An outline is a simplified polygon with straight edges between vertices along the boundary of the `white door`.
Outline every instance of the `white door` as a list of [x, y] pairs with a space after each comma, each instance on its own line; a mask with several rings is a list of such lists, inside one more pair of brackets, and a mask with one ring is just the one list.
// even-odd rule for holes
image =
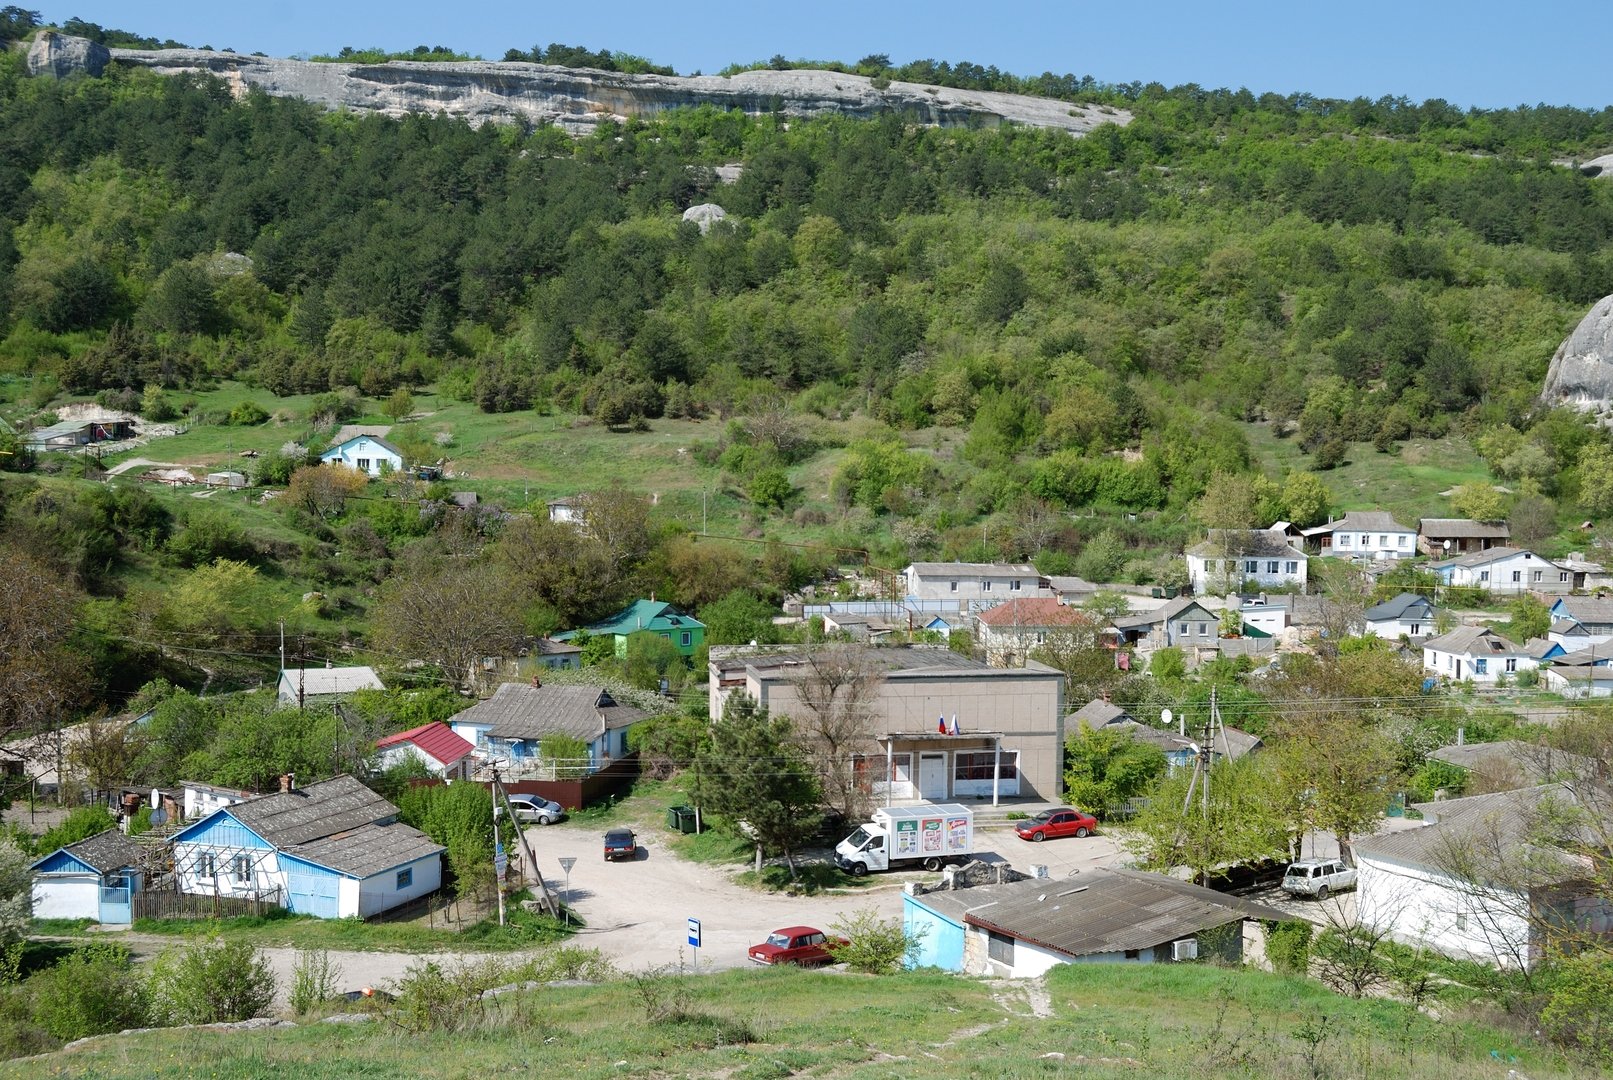
[[920, 798], [930, 801], [944, 800], [948, 797], [947, 766], [947, 755], [943, 753], [923, 753], [920, 755], [919, 788]]

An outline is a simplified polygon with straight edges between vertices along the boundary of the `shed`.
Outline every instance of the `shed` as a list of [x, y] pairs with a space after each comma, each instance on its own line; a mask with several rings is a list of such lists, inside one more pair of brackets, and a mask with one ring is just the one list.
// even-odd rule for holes
[[408, 760], [421, 761], [431, 773], [439, 777], [459, 779], [469, 776], [469, 760], [473, 750], [472, 744], [457, 734], [443, 721], [435, 721], [415, 728], [387, 736], [377, 741], [381, 767], [388, 768]]
[[386, 688], [373, 669], [367, 666], [287, 669], [281, 670], [277, 691], [279, 700], [286, 705], [303, 705], [340, 699], [362, 690], [385, 690]]
[[141, 846], [114, 828], [61, 848], [33, 863], [32, 913], [34, 918], [91, 919], [104, 924], [120, 925], [131, 923], [131, 894], [142, 888], [142, 875], [135, 869], [142, 853]]
[[243, 473], [232, 471], [220, 471], [207, 474], [205, 482], [209, 486], [233, 489], [241, 489], [247, 487], [247, 478]]

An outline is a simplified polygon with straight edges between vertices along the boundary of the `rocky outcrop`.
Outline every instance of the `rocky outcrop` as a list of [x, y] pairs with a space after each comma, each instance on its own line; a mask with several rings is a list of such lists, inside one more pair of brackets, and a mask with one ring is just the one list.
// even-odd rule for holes
[[[588, 133], [602, 120], [650, 117], [668, 109], [706, 105], [760, 115], [776, 112], [799, 118], [833, 114], [864, 118], [893, 113], [930, 126], [990, 126], [1006, 122], [1083, 134], [1104, 123], [1128, 124], [1131, 114], [1103, 106], [1076, 105], [1055, 99], [894, 82], [876, 87], [867, 77], [824, 71], [750, 71], [728, 77], [639, 75], [522, 63], [471, 62], [450, 64], [395, 62], [377, 65], [306, 62], [190, 49], [149, 51], [112, 49], [112, 60], [169, 75], [204, 72], [225, 80], [239, 96], [256, 87], [273, 95], [301, 97], [329, 108], [382, 113], [391, 116], [444, 113], [472, 123], [518, 121]], [[53, 66], [39, 73], [63, 75], [68, 72]]]
[[686, 222], [694, 222], [702, 235], [706, 235], [714, 224], [723, 220], [728, 216], [726, 210], [717, 204], [706, 203], [692, 206], [685, 210], [681, 219]]
[[99, 77], [111, 57], [110, 51], [104, 46], [84, 38], [60, 34], [52, 31], [41, 31], [35, 38], [28, 50], [26, 60], [29, 75], [45, 75], [60, 78], [80, 72]]
[[1559, 347], [1551, 360], [1542, 397], [1548, 404], [1569, 406], [1583, 411], [1596, 413], [1605, 420], [1613, 414], [1613, 295], [1600, 299]]

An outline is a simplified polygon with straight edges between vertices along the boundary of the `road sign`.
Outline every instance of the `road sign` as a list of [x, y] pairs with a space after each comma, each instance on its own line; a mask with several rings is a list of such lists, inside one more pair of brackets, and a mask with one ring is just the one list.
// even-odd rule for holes
[[558, 860], [564, 873], [568, 875], [571, 869], [577, 861], [577, 857], [560, 857]]
[[690, 917], [687, 921], [687, 942], [689, 946], [697, 949], [701, 947], [701, 925], [700, 920]]

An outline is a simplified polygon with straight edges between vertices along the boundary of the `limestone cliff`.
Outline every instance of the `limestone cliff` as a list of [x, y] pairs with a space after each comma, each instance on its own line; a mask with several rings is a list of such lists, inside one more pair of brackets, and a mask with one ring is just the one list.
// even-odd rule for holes
[[1542, 398], [1549, 404], [1563, 404], [1607, 418], [1613, 414], [1613, 294], [1599, 300], [1558, 349], [1551, 360]]
[[[729, 77], [636, 75], [523, 63], [472, 62], [449, 64], [394, 62], [378, 65], [308, 62], [188, 49], [150, 51], [111, 49], [111, 60], [171, 75], [204, 71], [225, 80], [239, 96], [256, 87], [273, 95], [301, 97], [329, 108], [376, 112], [392, 116], [441, 112], [477, 124], [487, 121], [520, 121], [535, 125], [556, 124], [579, 134], [591, 131], [600, 120], [650, 116], [667, 109], [705, 105], [757, 115], [775, 112], [800, 117], [835, 114], [866, 118], [891, 112], [931, 126], [991, 126], [1006, 122], [1083, 134], [1104, 123], [1127, 124], [1132, 117], [1125, 111], [1037, 97], [894, 82], [878, 88], [866, 77], [817, 70], [751, 71]], [[61, 76], [73, 72], [78, 39], [41, 32], [28, 53], [32, 73]]]

